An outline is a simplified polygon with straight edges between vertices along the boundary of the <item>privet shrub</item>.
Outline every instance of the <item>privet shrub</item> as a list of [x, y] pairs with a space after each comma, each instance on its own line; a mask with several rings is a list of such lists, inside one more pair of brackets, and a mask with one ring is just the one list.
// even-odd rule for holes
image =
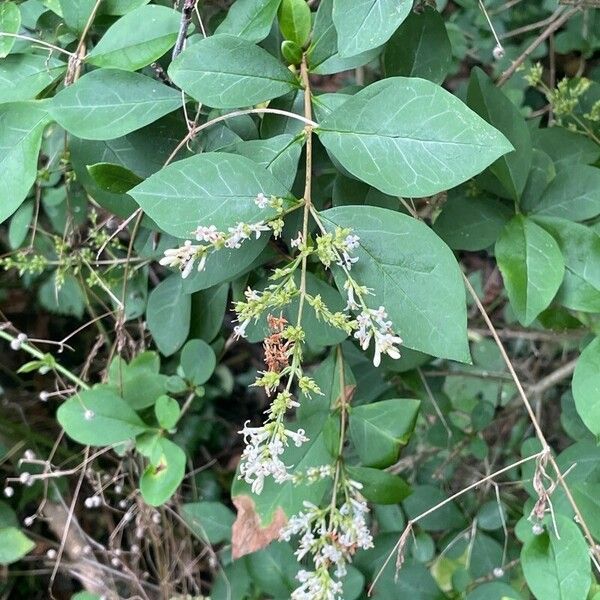
[[600, 343], [595, 337], [600, 309], [600, 86], [597, 82], [600, 18], [592, 2], [540, 3], [462, 0], [238, 0], [231, 2], [120, 0], [28, 0], [0, 4], [0, 208], [2, 259], [3, 414], [0, 435], [5, 500], [0, 505], [0, 564], [10, 565], [2, 581], [4, 597], [329, 600], [362, 598], [583, 600], [600, 597], [596, 571], [600, 528]]

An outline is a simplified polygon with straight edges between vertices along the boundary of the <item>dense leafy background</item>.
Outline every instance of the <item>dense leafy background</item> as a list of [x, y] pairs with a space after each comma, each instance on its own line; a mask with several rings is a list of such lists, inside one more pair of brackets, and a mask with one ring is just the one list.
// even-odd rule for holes
[[[587, 2], [468, 0], [252, 0], [189, 2], [130, 0], [27, 0], [0, 3], [0, 240], [3, 275], [0, 287], [0, 464], [5, 490], [0, 511], [0, 594], [12, 598], [75, 598], [124, 597], [253, 600], [290, 598], [299, 566], [290, 543], [271, 541], [287, 517], [326, 496], [328, 483], [267, 485], [257, 498], [236, 475], [244, 421], [259, 422], [268, 400], [252, 383], [263, 366], [260, 342], [267, 333], [264, 316], [248, 328], [248, 340], [234, 340], [231, 303], [243, 299], [245, 288], [265, 289], [271, 269], [285, 264], [302, 221], [297, 211], [286, 216], [281, 240], [265, 235], [208, 257], [206, 270], [185, 278], [158, 263], [166, 249], [180, 245], [198, 224], [227, 227], [274, 218], [276, 210], [253, 203], [258, 192], [282, 198], [287, 212], [305, 192], [306, 123], [312, 123], [312, 201], [325, 231], [348, 226], [362, 239], [353, 273], [374, 292], [369, 307], [385, 306], [404, 343], [399, 361], [386, 358], [378, 370], [354, 342], [307, 310], [305, 363], [324, 395], [305, 397], [293, 420], [311, 439], [287, 458], [298, 471], [332, 461], [340, 433], [339, 397], [352, 397], [344, 457], [371, 504], [375, 548], [357, 553], [344, 583], [344, 600], [363, 599], [377, 577], [371, 598], [429, 600], [599, 600], [600, 586], [589, 545], [600, 541], [600, 236], [600, 11]], [[498, 331], [567, 487], [565, 491], [547, 454], [521, 463], [543, 449], [497, 343], [464, 284], [465, 274]], [[336, 310], [344, 309], [343, 272], [308, 261], [307, 290]], [[313, 94], [306, 105], [300, 65], [305, 60]], [[502, 468], [504, 472], [448, 502], [448, 498]], [[403, 538], [402, 567], [395, 577], [393, 551]], [[27, 332], [32, 345], [15, 352], [19, 331]], [[297, 312], [297, 299], [281, 311], [289, 319]]]

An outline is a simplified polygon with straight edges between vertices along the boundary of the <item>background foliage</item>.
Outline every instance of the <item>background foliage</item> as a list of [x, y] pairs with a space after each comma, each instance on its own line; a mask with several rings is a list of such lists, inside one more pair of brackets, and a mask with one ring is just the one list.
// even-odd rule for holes
[[[308, 502], [335, 507], [338, 475], [361, 482], [375, 545], [356, 552], [343, 580], [342, 598], [593, 600], [600, 598], [597, 553], [600, 533], [600, 342], [597, 337], [600, 308], [600, 11], [590, 2], [495, 0], [244, 0], [228, 1], [29, 0], [0, 3], [0, 110], [1, 380], [0, 459], [5, 497], [0, 501], [0, 587], [5, 598], [138, 598], [287, 599], [298, 585], [297, 540], [277, 541], [280, 528]], [[286, 426], [305, 431], [308, 442], [285, 449], [285, 462], [296, 474], [333, 464], [335, 480], [265, 482], [261, 494], [237, 476], [246, 422], [259, 426], [270, 400], [254, 379], [265, 367], [261, 342], [272, 335], [266, 313], [294, 320], [303, 314], [302, 366], [322, 394], [298, 387], [299, 408], [287, 415]], [[352, 253], [352, 277], [372, 291], [363, 310], [384, 308], [402, 342], [400, 359], [362, 351], [345, 320], [349, 271], [335, 260], [323, 260], [325, 241], [343, 231], [361, 239]], [[265, 226], [238, 246], [210, 247], [183, 278], [163, 254], [182, 245], [199, 225], [231, 233], [239, 223]], [[290, 267], [289, 289], [245, 324], [238, 320], [248, 287], [268, 295], [273, 271]]]

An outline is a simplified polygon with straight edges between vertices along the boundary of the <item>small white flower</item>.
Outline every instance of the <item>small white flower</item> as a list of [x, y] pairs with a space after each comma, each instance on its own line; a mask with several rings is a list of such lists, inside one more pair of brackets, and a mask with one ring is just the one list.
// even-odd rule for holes
[[39, 393], [39, 397], [40, 401], [45, 402], [47, 402], [50, 396], [49, 392], [45, 391], [43, 391]]
[[360, 239], [359, 236], [350, 234], [346, 237], [344, 241], [346, 246], [348, 250], [353, 250], [359, 247], [359, 243]]
[[15, 338], [11, 340], [10, 345], [11, 349], [16, 351], [20, 349], [23, 343], [27, 341], [27, 335], [23, 333], [19, 333], [16, 338]]
[[493, 573], [494, 577], [499, 578], [503, 577], [505, 573], [502, 567], [497, 567], [493, 569]]
[[57, 555], [57, 554], [56, 550], [51, 548], [46, 553], [46, 557], [50, 560], [52, 560], [56, 559]]
[[250, 322], [250, 319], [247, 319], [244, 321], [239, 325], [234, 326], [234, 331], [233, 329], [234, 337], [235, 339], [244, 338], [246, 338], [246, 329]]
[[32, 477], [30, 473], [28, 472], [22, 472], [19, 476], [19, 480], [22, 484], [27, 485], [32, 481]]
[[302, 244], [303, 240], [303, 237], [301, 232], [299, 231], [296, 238], [292, 239], [290, 243], [292, 248], [293, 247], [298, 247]]
[[7, 485], [4, 489], [3, 494], [4, 492], [5, 497], [10, 498], [14, 495], [14, 490], [12, 487], [8, 486]]
[[88, 421], [89, 421], [93, 420], [95, 416], [95, 412], [94, 411], [90, 409], [86, 409], [84, 413], [84, 419]]
[[257, 195], [257, 196], [254, 201], [257, 206], [261, 209], [263, 209], [267, 207], [270, 201], [262, 192]]
[[220, 238], [220, 234], [215, 226], [211, 225], [212, 226], [198, 226], [196, 230], [193, 232], [197, 241], [202, 241], [212, 243], [210, 244], [214, 243]]

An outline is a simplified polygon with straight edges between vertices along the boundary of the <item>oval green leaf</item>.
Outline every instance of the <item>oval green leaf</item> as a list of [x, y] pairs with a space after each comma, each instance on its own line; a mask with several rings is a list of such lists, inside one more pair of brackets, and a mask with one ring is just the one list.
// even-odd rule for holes
[[353, 96], [329, 117], [324, 120], [316, 130], [322, 142], [335, 158], [352, 174], [388, 194], [415, 197], [429, 196], [457, 185], [477, 174], [503, 154], [513, 149], [505, 137], [450, 93], [428, 81], [416, 78], [393, 77], [372, 84]]
[[[466, 303], [464, 286], [460, 269], [452, 252], [440, 238], [425, 224], [403, 214], [389, 210], [370, 206], [343, 206], [327, 210], [322, 215], [326, 229], [332, 230], [335, 226], [351, 228], [360, 238], [360, 246], [356, 252], [359, 259], [352, 269], [352, 274], [364, 285], [374, 290], [375, 295], [366, 297], [373, 309], [383, 304], [396, 330], [403, 339], [405, 346], [435, 356], [466, 362], [470, 361], [466, 327]], [[336, 271], [336, 280], [340, 289], [345, 279], [341, 272]]]
[[149, 5], [139, 8], [123, 16], [111, 26], [86, 58], [87, 62], [100, 67], [109, 67], [131, 71], [135, 71], [153, 62], [165, 54], [174, 44], [177, 38], [181, 17], [179, 13], [173, 9], [165, 6]]
[[265, 50], [241, 38], [231, 35], [217, 34], [191, 45], [172, 62], [168, 70], [169, 75], [175, 84], [198, 101], [215, 108], [235, 108], [254, 105], [283, 95], [298, 87], [298, 82], [292, 72]]
[[79, 138], [94, 140], [106, 140], [121, 137], [155, 121], [178, 108], [181, 104], [181, 96], [176, 90], [138, 73], [133, 73], [116, 69], [98, 69], [83, 76], [75, 83], [62, 90], [51, 99], [47, 106], [53, 118], [65, 129]]

